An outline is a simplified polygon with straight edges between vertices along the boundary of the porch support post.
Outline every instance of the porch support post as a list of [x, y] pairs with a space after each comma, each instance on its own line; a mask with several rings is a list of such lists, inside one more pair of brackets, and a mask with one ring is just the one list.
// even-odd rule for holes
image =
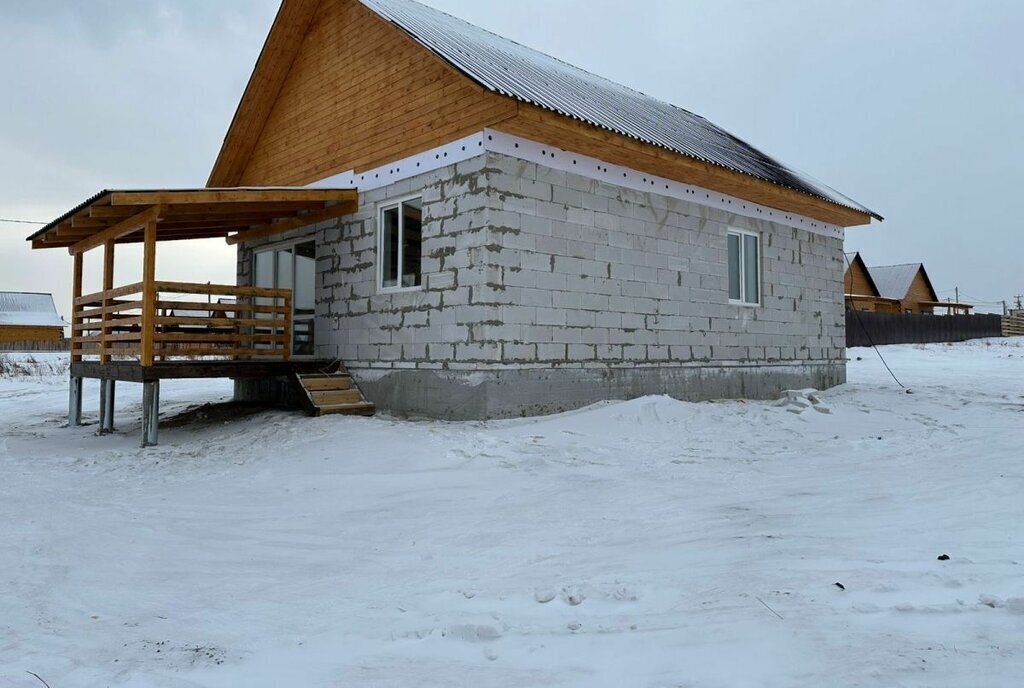
[[79, 315], [81, 307], [77, 304], [77, 300], [82, 296], [83, 268], [83, 257], [82, 253], [75, 253], [73, 257], [73, 289], [72, 302], [71, 325], [70, 361], [72, 365], [82, 360], [81, 349], [81, 343], [77, 340], [83, 334], [76, 326], [83, 322]]
[[[72, 304], [70, 342], [70, 359], [71, 367], [82, 359], [77, 338], [83, 334], [76, 326], [83, 321], [78, 315], [80, 307], [76, 302], [82, 294], [83, 262], [83, 255], [79, 253], [73, 255]], [[69, 427], [81, 426], [83, 378], [71, 373], [69, 381], [69, 410], [68, 421]]]
[[69, 427], [76, 427], [81, 425], [82, 409], [82, 396], [83, 378], [78, 376], [71, 375], [69, 385], [69, 410], [68, 423]]
[[142, 444], [143, 448], [158, 445], [159, 423], [159, 380], [143, 382]]
[[155, 271], [155, 262], [157, 222], [155, 219], [146, 223], [144, 233], [143, 274], [143, 302], [141, 322], [140, 359], [143, 367], [153, 366], [154, 361], [155, 322], [156, 310]]
[[99, 428], [96, 434], [103, 435], [114, 432], [114, 424], [113, 420], [114, 414], [115, 380], [111, 379], [101, 379], [100, 398], [100, 419]]
[[109, 325], [114, 316], [108, 310], [113, 304], [108, 292], [113, 289], [114, 254], [115, 240], [110, 240], [104, 243], [103, 288], [104, 293], [101, 302], [102, 310], [102, 321], [100, 348], [100, 363], [107, 363], [110, 359], [108, 348], [111, 344], [108, 340], [108, 335], [112, 334]]

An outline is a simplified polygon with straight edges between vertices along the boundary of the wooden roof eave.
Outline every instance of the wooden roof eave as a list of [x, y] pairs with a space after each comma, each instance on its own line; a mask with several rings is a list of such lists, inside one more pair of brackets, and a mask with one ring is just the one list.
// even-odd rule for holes
[[142, 229], [152, 223], [157, 227], [156, 241], [219, 237], [229, 239], [229, 243], [270, 236], [352, 213], [358, 206], [358, 192], [354, 189], [254, 188], [250, 189], [211, 189], [102, 192], [29, 237], [34, 248], [67, 248], [71, 254], [79, 254], [108, 243], [133, 243], [141, 240]]

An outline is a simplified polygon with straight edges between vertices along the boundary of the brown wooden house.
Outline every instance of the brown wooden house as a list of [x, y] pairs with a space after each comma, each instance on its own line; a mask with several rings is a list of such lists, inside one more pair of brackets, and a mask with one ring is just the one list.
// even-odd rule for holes
[[886, 298], [881, 295], [869, 270], [859, 252], [845, 254], [847, 268], [844, 277], [844, 293], [847, 310], [855, 310], [869, 312], [901, 312], [900, 303], [897, 299]]
[[54, 350], [64, 337], [64, 329], [68, 324], [57, 314], [52, 295], [47, 293], [11, 292], [0, 292], [0, 350]]

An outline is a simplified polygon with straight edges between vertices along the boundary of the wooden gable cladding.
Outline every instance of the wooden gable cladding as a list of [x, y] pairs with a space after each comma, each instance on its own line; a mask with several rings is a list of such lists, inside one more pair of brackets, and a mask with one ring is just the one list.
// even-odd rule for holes
[[865, 263], [858, 253], [856, 253], [847, 268], [844, 277], [844, 293], [848, 295], [854, 295], [880, 297], [880, 295], [869, 274]]
[[[210, 185], [304, 185], [350, 169], [361, 170], [410, 156], [477, 131], [518, 113], [516, 101], [486, 91], [355, 0], [321, 0], [244, 168], [218, 163], [210, 180]], [[220, 158], [228, 161], [246, 153], [223, 151]], [[229, 135], [225, 149], [232, 143]]]
[[933, 308], [930, 304], [938, 302], [938, 298], [923, 268], [918, 269], [902, 302], [903, 310], [917, 313], [932, 312]]

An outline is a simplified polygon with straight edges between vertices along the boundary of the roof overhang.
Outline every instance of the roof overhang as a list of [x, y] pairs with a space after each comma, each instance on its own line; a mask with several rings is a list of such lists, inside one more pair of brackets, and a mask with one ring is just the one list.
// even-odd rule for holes
[[157, 241], [209, 238], [225, 238], [229, 244], [268, 237], [352, 213], [358, 208], [358, 192], [354, 189], [318, 189], [287, 187], [155, 190], [104, 190], [64, 214], [29, 237], [33, 248], [67, 248], [72, 255], [109, 243], [135, 243], [143, 241], [145, 226], [155, 222]]

